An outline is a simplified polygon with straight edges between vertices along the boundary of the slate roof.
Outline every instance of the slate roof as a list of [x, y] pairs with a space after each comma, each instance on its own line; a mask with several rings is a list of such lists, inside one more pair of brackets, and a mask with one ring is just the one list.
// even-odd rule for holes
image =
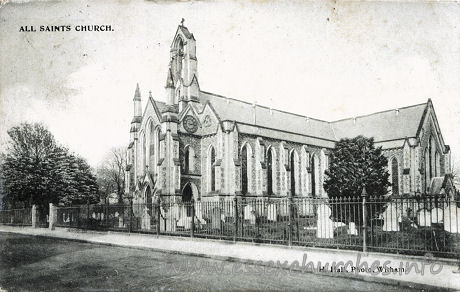
[[407, 137], [415, 137], [417, 132], [425, 110], [427, 106], [427, 103], [423, 103], [398, 109], [389, 110], [358, 117], [331, 122], [331, 126], [333, 127], [337, 139], [348, 137], [354, 137], [360, 135], [368, 137], [374, 137], [375, 141], [386, 141], [400, 139], [404, 139]]
[[358, 117], [329, 122], [265, 107], [234, 99], [228, 98], [212, 93], [201, 91], [200, 98], [203, 103], [209, 102], [221, 120], [230, 120], [245, 124], [274, 129], [316, 137], [328, 140], [337, 141], [342, 138], [349, 138], [361, 135], [374, 138], [376, 142], [383, 141], [389, 141], [403, 139], [407, 137], [415, 137], [427, 105], [426, 103], [406, 107], [395, 110], [389, 110]]
[[178, 105], [169, 105], [164, 102], [159, 101], [155, 100], [153, 100], [158, 108], [159, 112], [162, 113], [167, 110], [171, 107], [172, 107], [176, 110], [174, 111], [178, 111]]
[[223, 121], [228, 120], [250, 125], [274, 129], [293, 133], [297, 133], [309, 136], [321, 138], [333, 141], [336, 141], [332, 128], [328, 122], [278, 110], [259, 105], [255, 105], [242, 101], [228, 98], [218, 95], [201, 91], [200, 97], [203, 102], [209, 102], [219, 117]]

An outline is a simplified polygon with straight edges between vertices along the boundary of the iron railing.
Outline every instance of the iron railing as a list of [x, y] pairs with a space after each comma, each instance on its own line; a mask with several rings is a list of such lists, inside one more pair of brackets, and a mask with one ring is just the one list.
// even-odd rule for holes
[[21, 209], [0, 210], [0, 222], [1, 224], [10, 225], [27, 226], [32, 225], [32, 209], [30, 208], [23, 208]]
[[[460, 201], [443, 196], [385, 197], [357, 197], [339, 198], [272, 198], [268, 197], [254, 198], [231, 198], [185, 202], [163, 201], [159, 203], [114, 205], [85, 205], [66, 207], [56, 207], [56, 226], [84, 229], [150, 233], [168, 235], [272, 243], [289, 245], [323, 247], [419, 255], [431, 253], [435, 256], [446, 257], [454, 257], [460, 255]], [[30, 209], [0, 211], [0, 222], [6, 224], [20, 223], [29, 225]]]

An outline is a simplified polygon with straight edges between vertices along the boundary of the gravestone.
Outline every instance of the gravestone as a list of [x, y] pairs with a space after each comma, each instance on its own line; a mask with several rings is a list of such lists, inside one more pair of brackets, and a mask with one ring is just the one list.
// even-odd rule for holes
[[120, 228], [124, 228], [124, 226], [123, 217], [121, 216], [119, 217], [118, 218], [118, 227]]
[[195, 204], [195, 223], [198, 224], [206, 224], [206, 222], [203, 217], [202, 205], [201, 201], [196, 201]]
[[160, 230], [163, 231], [176, 231], [178, 217], [180, 210], [179, 206], [177, 204], [173, 204], [172, 206], [171, 204], [169, 209], [166, 209], [162, 207], [160, 209], [161, 213], [160, 220]]
[[221, 216], [222, 218], [221, 209], [219, 208], [213, 208], [211, 211], [211, 225], [213, 229], [221, 229]]
[[149, 209], [145, 208], [142, 216], [141, 223], [141, 229], [146, 230], [150, 230], [151, 228], [151, 217], [148, 213], [148, 210]]
[[384, 221], [383, 226], [383, 231], [400, 231], [399, 224], [399, 217], [397, 213], [397, 209], [395, 204], [389, 203], [382, 216]]
[[348, 228], [348, 232], [346, 232], [350, 235], [358, 235], [358, 230], [357, 230], [355, 222], [349, 222]]
[[451, 233], [460, 233], [460, 208], [457, 207], [455, 203], [451, 204], [444, 209], [444, 230], [445, 230]]
[[31, 213], [32, 219], [31, 217], [32, 223], [32, 228], [34, 228], [38, 227], [37, 220], [38, 222], [37, 218], [38, 220], [38, 214], [37, 209], [35, 204], [34, 206], [33, 204]]
[[244, 207], [244, 220], [249, 220], [250, 224], [255, 224], [256, 220], [255, 211], [251, 205], [248, 205]]
[[277, 221], [277, 208], [276, 204], [269, 204], [267, 207], [267, 220], [275, 222]]
[[298, 207], [299, 215], [304, 216], [310, 216], [314, 215], [314, 205], [312, 201], [310, 200], [301, 200], [303, 201], [299, 202]]
[[430, 211], [426, 209], [420, 209], [417, 213], [417, 223], [418, 225], [423, 227], [427, 227], [431, 226], [432, 219], [431, 218], [431, 211]]
[[320, 238], [333, 238], [334, 236], [334, 226], [333, 222], [330, 218], [331, 214], [331, 210], [329, 206], [325, 204], [319, 204], [317, 210], [317, 237]]
[[185, 229], [191, 229], [191, 223], [192, 219], [191, 217], [183, 216], [178, 220], [177, 225], [177, 226], [182, 227]]
[[443, 223], [444, 215], [444, 210], [440, 208], [433, 208], [431, 211], [431, 223], [440, 224], [438, 223]]
[[288, 200], [282, 200], [279, 202], [278, 211], [280, 216], [283, 217], [289, 216], [289, 210], [288, 206], [289, 206]]

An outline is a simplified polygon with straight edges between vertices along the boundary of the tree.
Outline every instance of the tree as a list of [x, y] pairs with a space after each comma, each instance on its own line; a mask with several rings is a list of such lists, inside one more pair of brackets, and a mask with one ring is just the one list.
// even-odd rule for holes
[[[372, 207], [373, 214], [381, 212], [384, 205], [385, 196], [388, 192], [390, 184], [389, 180], [389, 174], [387, 169], [388, 161], [382, 152], [381, 147], [375, 148], [373, 138], [368, 138], [360, 136], [350, 139], [342, 139], [336, 143], [335, 147], [330, 154], [330, 162], [329, 169], [325, 171], [326, 178], [324, 184], [324, 188], [330, 198], [339, 202], [331, 205], [334, 216], [343, 221], [357, 221], [361, 222], [362, 218], [361, 212], [362, 206], [356, 209], [357, 206], [356, 201], [361, 202], [360, 196], [365, 185], [368, 196], [379, 199], [379, 204], [373, 202]], [[353, 215], [346, 211], [353, 209], [358, 212]], [[370, 217], [371, 212], [367, 212]]]
[[3, 185], [2, 190], [3, 204], [10, 208], [19, 207], [31, 207], [34, 203], [42, 210], [47, 213], [49, 203], [69, 205], [73, 203], [94, 202], [96, 198], [97, 188], [96, 180], [85, 160], [71, 153], [65, 148], [57, 144], [51, 132], [42, 125], [37, 123], [32, 124], [25, 123], [7, 130], [10, 140], [0, 166], [0, 175]]
[[100, 187], [100, 194], [102, 198], [105, 198], [112, 193], [116, 193], [118, 198], [118, 202], [121, 203], [123, 202], [123, 198], [125, 183], [125, 179], [124, 172], [126, 168], [126, 148], [122, 147], [117, 147], [111, 149], [97, 169], [96, 175], [98, 183]]

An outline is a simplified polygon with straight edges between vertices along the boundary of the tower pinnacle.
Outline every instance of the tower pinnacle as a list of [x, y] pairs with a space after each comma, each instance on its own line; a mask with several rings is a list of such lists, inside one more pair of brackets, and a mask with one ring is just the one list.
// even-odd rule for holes
[[139, 83], [137, 83], [134, 97], [134, 100], [141, 100], [141, 96], [139, 87]]

